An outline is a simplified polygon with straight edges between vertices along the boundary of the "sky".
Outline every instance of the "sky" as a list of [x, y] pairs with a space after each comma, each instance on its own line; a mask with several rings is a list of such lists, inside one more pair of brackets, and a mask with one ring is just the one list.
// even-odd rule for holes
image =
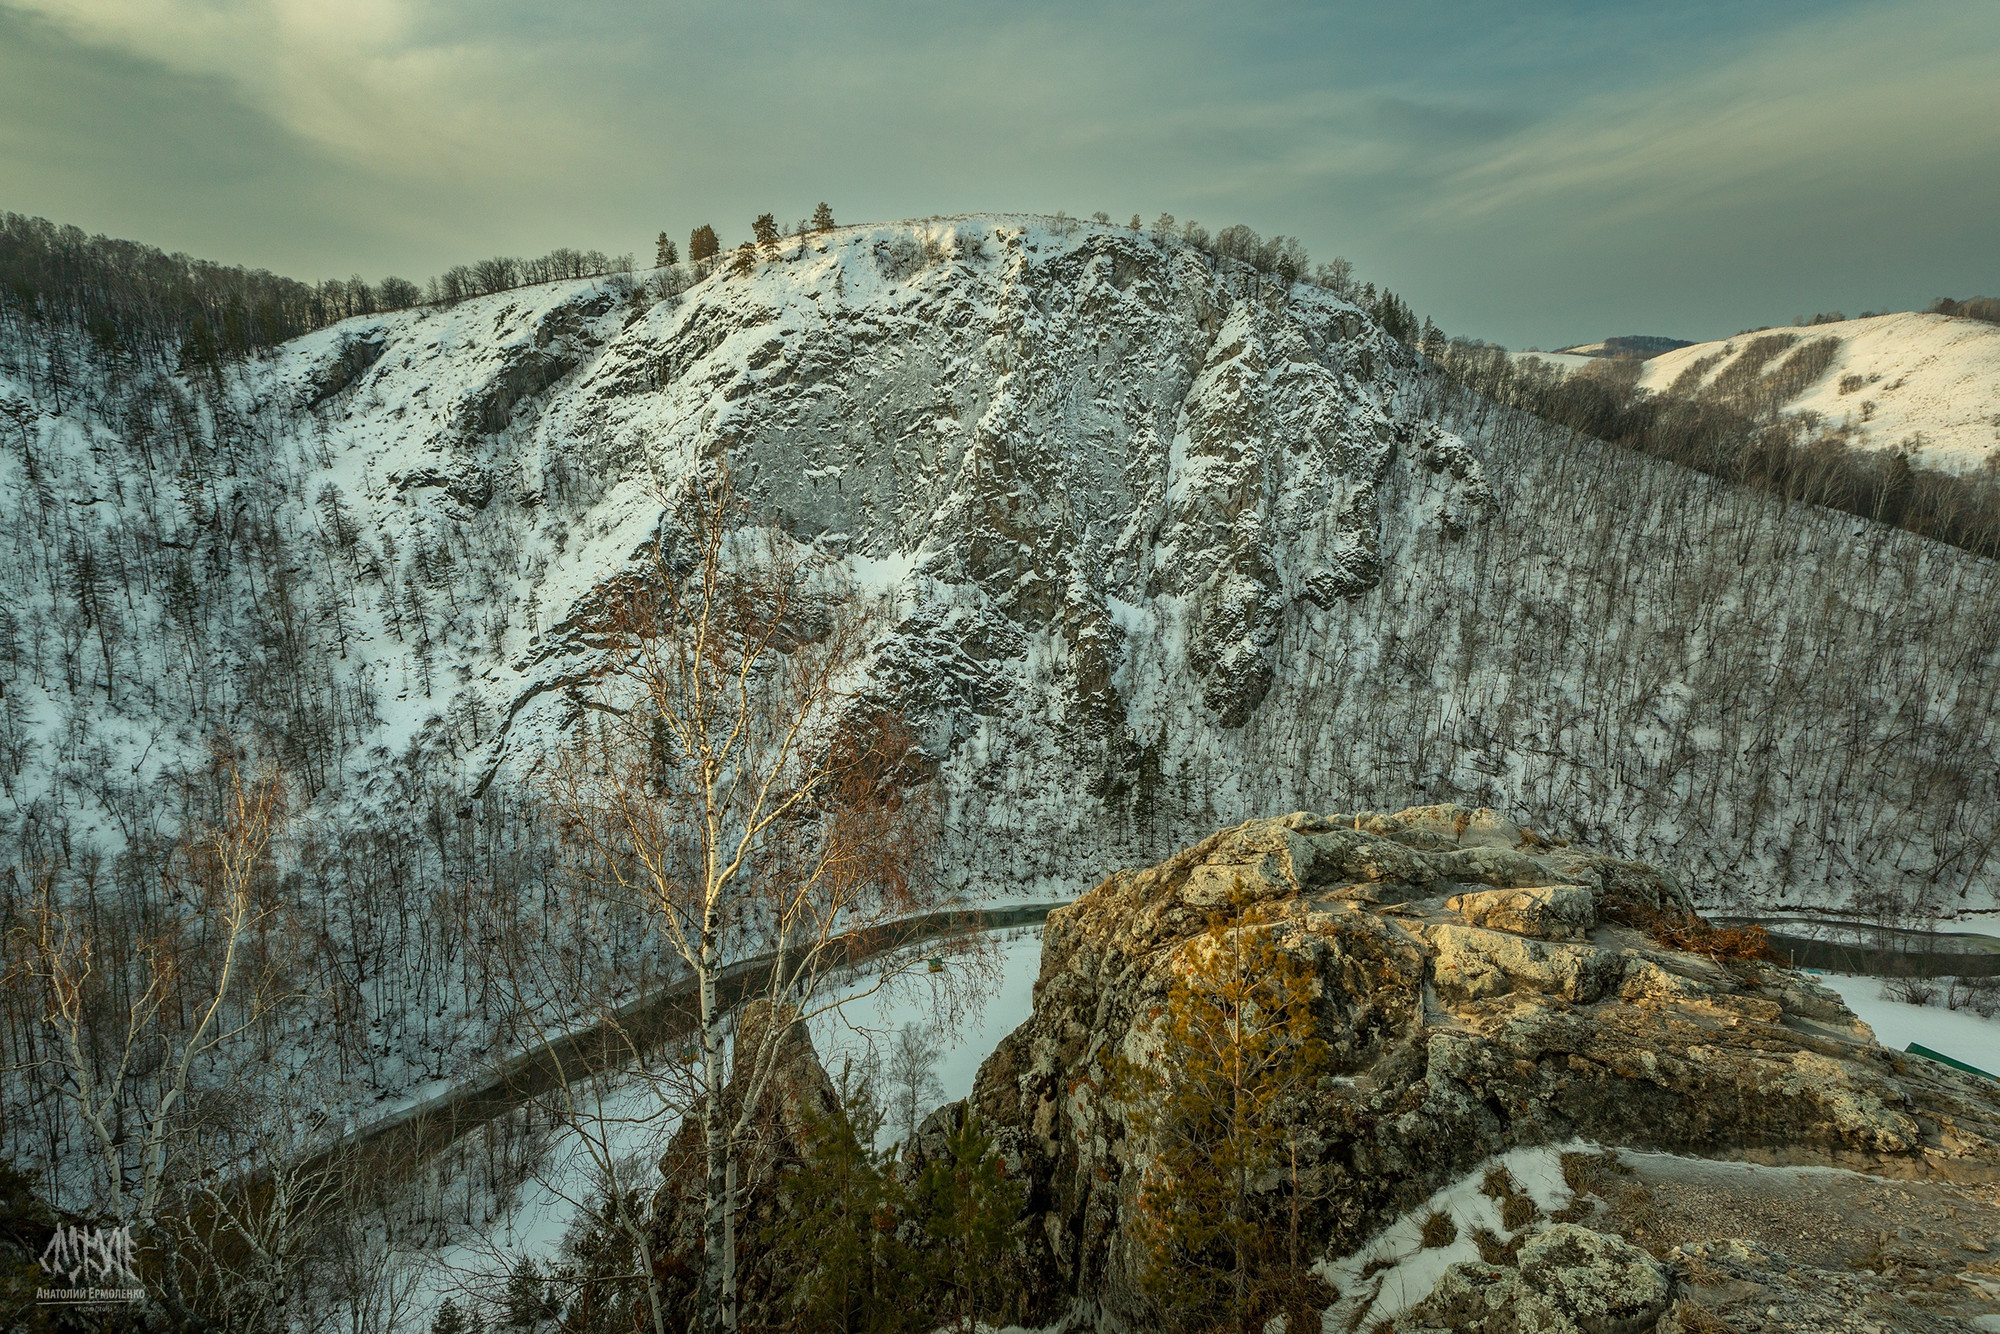
[[727, 243], [767, 209], [790, 222], [824, 199], [843, 223], [983, 211], [1189, 217], [1300, 237], [1316, 260], [1342, 255], [1453, 333], [1544, 349], [1629, 332], [1707, 339], [1826, 310], [1912, 309], [1939, 295], [2000, 294], [2000, 0], [1304, 0], [1227, 3], [981, 0], [565, 0], [0, 0], [0, 208], [298, 277], [426, 277], [455, 263], [566, 246], [650, 255], [652, 236], [712, 222]]

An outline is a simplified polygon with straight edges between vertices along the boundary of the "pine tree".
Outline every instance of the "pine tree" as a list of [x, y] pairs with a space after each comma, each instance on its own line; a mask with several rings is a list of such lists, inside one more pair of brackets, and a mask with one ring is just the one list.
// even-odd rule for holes
[[509, 1330], [532, 1331], [553, 1313], [546, 1285], [533, 1259], [524, 1257], [511, 1272], [502, 1299], [502, 1324]]
[[467, 1322], [454, 1301], [448, 1298], [439, 1306], [431, 1325], [431, 1334], [468, 1334]]
[[705, 224], [691, 231], [689, 246], [689, 260], [698, 263], [715, 258], [720, 252], [719, 238], [711, 225]]
[[678, 263], [678, 248], [665, 231], [658, 233], [656, 244], [655, 267], [668, 267]]
[[816, 207], [812, 215], [811, 222], [813, 230], [822, 232], [831, 230], [836, 226], [834, 216], [828, 204], [822, 201]]
[[1006, 1176], [1005, 1164], [970, 1112], [946, 1143], [943, 1153], [927, 1162], [916, 1184], [913, 1201], [933, 1246], [929, 1267], [932, 1290], [946, 1296], [961, 1330], [970, 1334], [979, 1318], [1001, 1316], [999, 1299], [1012, 1286], [997, 1281], [1015, 1244], [1025, 1198], [1024, 1188]]
[[1423, 323], [1423, 329], [1419, 345], [1419, 349], [1426, 358], [1435, 361], [1442, 359], [1446, 350], [1447, 340], [1443, 331], [1427, 316]]
[[790, 1269], [799, 1276], [791, 1293], [794, 1325], [805, 1331], [878, 1330], [896, 1326], [908, 1283], [909, 1257], [891, 1229], [881, 1225], [902, 1206], [898, 1185], [872, 1147], [873, 1129], [881, 1119], [865, 1082], [843, 1097], [843, 1112], [809, 1120], [802, 1138], [803, 1166], [783, 1184], [783, 1218], [763, 1239], [779, 1254], [796, 1258]]
[[560, 1315], [563, 1334], [631, 1334], [653, 1328], [653, 1295], [646, 1280], [647, 1266], [632, 1231], [632, 1222], [642, 1216], [645, 1208], [640, 1191], [601, 1176], [587, 1208], [581, 1210], [560, 1244], [560, 1262], [551, 1273], [557, 1289], [564, 1294]]
[[773, 214], [768, 212], [758, 215], [753, 221], [752, 229], [755, 242], [760, 246], [775, 246], [780, 238], [780, 231]]
[[1189, 950], [1156, 1021], [1162, 1045], [1155, 1063], [1119, 1062], [1113, 1073], [1113, 1095], [1127, 1107], [1135, 1137], [1152, 1142], [1156, 1152], [1141, 1183], [1137, 1229], [1150, 1256], [1141, 1283], [1170, 1328], [1258, 1330], [1282, 1306], [1299, 1305], [1300, 1287], [1310, 1281], [1300, 1256], [1287, 1253], [1283, 1238], [1297, 1233], [1296, 1209], [1287, 1228], [1269, 1210], [1302, 1203], [1294, 1197], [1273, 1202], [1257, 1185], [1273, 1176], [1290, 1183], [1286, 1196], [1299, 1196], [1294, 1144], [1288, 1133], [1285, 1102], [1306, 1092], [1328, 1062], [1326, 1047], [1314, 1034], [1315, 973], [1309, 963], [1279, 947], [1274, 924], [1239, 902], [1236, 918], [1218, 916]]

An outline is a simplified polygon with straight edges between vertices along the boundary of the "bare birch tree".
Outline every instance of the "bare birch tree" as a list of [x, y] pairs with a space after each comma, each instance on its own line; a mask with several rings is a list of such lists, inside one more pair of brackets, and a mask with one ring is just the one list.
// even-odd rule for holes
[[[187, 891], [198, 897], [196, 919], [142, 942], [130, 991], [102, 965], [98, 943], [69, 906], [60, 902], [52, 880], [41, 887], [28, 944], [28, 970], [44, 994], [44, 1021], [57, 1033], [61, 1063], [56, 1082], [88, 1131], [106, 1204], [126, 1223], [149, 1224], [160, 1209], [169, 1149], [203, 1057], [256, 1023], [269, 996], [248, 955], [265, 911], [254, 892], [256, 874], [283, 818], [284, 787], [276, 775], [246, 777], [227, 760], [223, 819], [192, 842]], [[138, 1098], [130, 1097], [143, 1067], [158, 1062], [157, 1075]], [[115, 1031], [103, 1031], [98, 1016], [106, 1015]], [[203, 953], [209, 968], [193, 967]]]
[[286, 820], [285, 784], [275, 771], [246, 776], [226, 750], [215, 760], [220, 802], [216, 819], [183, 839], [174, 895], [187, 910], [134, 937], [130, 930], [93, 931], [86, 906], [67, 896], [52, 870], [41, 878], [28, 923], [10, 944], [14, 967], [34, 986], [43, 1021], [55, 1039], [35, 1075], [70, 1106], [82, 1128], [82, 1151], [96, 1203], [119, 1222], [166, 1242], [167, 1300], [180, 1303], [170, 1239], [162, 1225], [174, 1173], [205, 1171], [195, 1104], [225, 1047], [263, 1021], [280, 996], [281, 976], [262, 936], [273, 908], [260, 883], [268, 855]]
[[[705, 1148], [698, 1328], [707, 1331], [736, 1329], [738, 1170], [784, 1038], [792, 1027], [913, 975], [929, 982], [936, 956], [963, 941], [891, 951], [856, 985], [848, 966], [880, 952], [888, 934], [948, 905], [949, 893], [934, 872], [938, 823], [922, 754], [896, 714], [862, 695], [873, 621], [856, 597], [789, 552], [781, 536], [746, 523], [725, 473], [661, 498], [666, 512], [645, 579], [632, 581], [605, 608], [601, 626], [608, 653], [576, 740], [552, 765], [549, 789], [572, 855], [573, 883], [616, 912], [633, 914], [683, 972], [692, 1003], [693, 1060], [679, 1066], [690, 1113], [700, 1115]], [[732, 1012], [755, 1000], [782, 1020], [735, 1031], [752, 1049], [730, 1051]]]

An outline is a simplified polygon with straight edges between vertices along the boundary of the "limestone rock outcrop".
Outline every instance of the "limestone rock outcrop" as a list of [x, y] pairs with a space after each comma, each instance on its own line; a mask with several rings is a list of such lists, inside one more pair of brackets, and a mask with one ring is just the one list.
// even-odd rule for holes
[[[1291, 815], [1228, 828], [1150, 869], [1119, 872], [1049, 919], [1032, 1015], [983, 1064], [969, 1102], [1032, 1187], [1025, 1244], [1032, 1289], [1028, 1324], [1074, 1314], [1121, 1319], [1137, 1314], [1137, 1252], [1128, 1226], [1150, 1144], [1108, 1089], [1115, 1059], [1159, 1060], [1149, 1028], [1198, 935], [1219, 918], [1227, 930], [1264, 932], [1317, 975], [1316, 1025], [1332, 1063], [1311, 1094], [1282, 1105], [1307, 1153], [1301, 1179], [1316, 1244], [1338, 1257], [1474, 1163], [1509, 1148], [1582, 1139], [1750, 1161], [1834, 1164], [1894, 1175], [2000, 1180], [2000, 1089], [1882, 1047], [1831, 991], [1773, 962], [1672, 949], [1642, 926], [1694, 920], [1682, 887], [1658, 869], [1543, 839], [1490, 813], [1443, 806], [1385, 815]], [[1590, 1311], [1582, 1277], [1538, 1279], [1525, 1267], [1507, 1280], [1581, 1329], [1622, 1329], [1644, 1311]], [[1610, 1272], [1627, 1261], [1558, 1263], [1588, 1238], [1539, 1242], [1550, 1266]], [[1499, 1280], [1461, 1274], [1468, 1303]]]
[[1523, 1245], [1514, 1268], [1479, 1262], [1456, 1264], [1442, 1276], [1435, 1289], [1396, 1325], [1410, 1334], [1651, 1334], [1671, 1303], [1674, 1283], [1668, 1268], [1625, 1240], [1565, 1222], [1540, 1233]]

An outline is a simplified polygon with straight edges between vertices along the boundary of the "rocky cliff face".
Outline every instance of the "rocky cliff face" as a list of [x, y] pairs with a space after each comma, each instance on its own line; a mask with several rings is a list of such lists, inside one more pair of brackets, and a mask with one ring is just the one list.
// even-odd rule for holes
[[1211, 799], [1200, 738], [1244, 729], [1286, 666], [1280, 640], [1382, 579], [1385, 547], [1421, 531], [1449, 542], [1490, 513], [1491, 495], [1472, 452], [1414, 409], [1410, 355], [1351, 304], [1307, 284], [1283, 291], [1248, 270], [1142, 233], [995, 217], [843, 230], [767, 248], [744, 276], [727, 267], [673, 301], [543, 289], [303, 339], [260, 390], [312, 404], [346, 447], [338, 468], [391, 501], [382, 521], [399, 547], [455, 531], [488, 531], [524, 583], [494, 588], [490, 604], [506, 654], [463, 679], [499, 720], [480, 762], [487, 775], [518, 776], [578, 710], [566, 692], [593, 664], [592, 592], [627, 568], [661, 519], [654, 487], [720, 461], [728, 464], [759, 517], [776, 522], [807, 554], [888, 603], [871, 688], [918, 723], [941, 766], [969, 873], [997, 890], [1043, 879], [1072, 885], [1082, 866], [1151, 858], [1159, 836], [1136, 812], [1200, 807]]
[[[1316, 1200], [1313, 1236], [1336, 1258], [1481, 1160], [1514, 1147], [1582, 1140], [1768, 1163], [1831, 1163], [1886, 1174], [2000, 1180], [2000, 1095], [1988, 1083], [1882, 1049], [1830, 991], [1771, 963], [1681, 952], [1630, 924], [1682, 918], [1689, 904], [1675, 880], [1647, 866], [1552, 842], [1490, 813], [1442, 806], [1385, 815], [1288, 815], [1222, 831], [1150, 870], [1118, 873], [1049, 919], [1033, 1016], [983, 1064], [970, 1103], [1034, 1187], [1027, 1242], [1035, 1295], [1031, 1320], [1049, 1320], [1078, 1307], [1117, 1319], [1136, 1313], [1132, 1204], [1150, 1149], [1123, 1106], [1105, 1096], [1113, 1059], [1167, 1060], [1153, 1030], [1171, 981], [1216, 913], [1309, 962], [1318, 980], [1317, 1026], [1334, 1062], [1311, 1096], [1285, 1105], [1309, 1150], [1304, 1192]], [[939, 1112], [940, 1125], [965, 1114], [957, 1105]], [[1249, 906], [1270, 920], [1244, 926]]]
[[[955, 818], [982, 853], [967, 860], [1022, 878], [1069, 873], [1046, 858], [1053, 833], [1122, 860], [1139, 844], [1134, 788], [1158, 781], [1167, 730], [1240, 730], [1264, 702], [1280, 667], [1279, 639], [1309, 613], [1364, 594], [1380, 580], [1385, 527], [1462, 534], [1491, 504], [1478, 464], [1460, 440], [1419, 419], [1403, 399], [1409, 355], [1350, 305], [1314, 287], [1280, 292], [1246, 271], [1219, 269], [1202, 253], [1111, 228], [1079, 233], [978, 218], [929, 226], [865, 230], [781, 245], [752, 278], [711, 278], [683, 308], [660, 304], [610, 337], [595, 363], [534, 429], [577, 468], [613, 481], [603, 506], [646, 505], [638, 482], [723, 459], [786, 532], [894, 602], [874, 674], [883, 701], [916, 717], [944, 766]], [[528, 652], [531, 674], [588, 651], [576, 636], [551, 633]], [[1173, 719], [1135, 717], [1139, 682], [1153, 679], [1175, 698]]]
[[[1530, 810], [1578, 838], [1675, 863], [1706, 904], [1926, 899], [1925, 911], [1985, 906], [1992, 852], [1999, 638], [1965, 627], [1999, 624], [2000, 585], [1987, 562], [1741, 497], [1669, 467], [1611, 455], [1442, 393], [1359, 308], [1309, 284], [1287, 288], [1183, 245], [1123, 229], [991, 215], [851, 228], [782, 243], [677, 293], [564, 283], [374, 320], [300, 339], [243, 386], [251, 404], [318, 404], [275, 436], [328, 461], [275, 510], [341, 486], [364, 538], [348, 622], [384, 725], [351, 752], [356, 785], [383, 786], [376, 754], [415, 747], [474, 796], [517, 781], [582, 709], [571, 693], [595, 666], [589, 609], [660, 523], [652, 486], [726, 459], [761, 517], [888, 607], [871, 685], [917, 723], [938, 760], [962, 872], [987, 893], [1073, 893], [1108, 865], [1146, 865], [1213, 829], [1262, 811], [1376, 806], [1407, 795]], [[410, 624], [407, 584], [418, 583], [446, 626]], [[1880, 809], [1864, 836], [1855, 828], [1856, 790]]]

